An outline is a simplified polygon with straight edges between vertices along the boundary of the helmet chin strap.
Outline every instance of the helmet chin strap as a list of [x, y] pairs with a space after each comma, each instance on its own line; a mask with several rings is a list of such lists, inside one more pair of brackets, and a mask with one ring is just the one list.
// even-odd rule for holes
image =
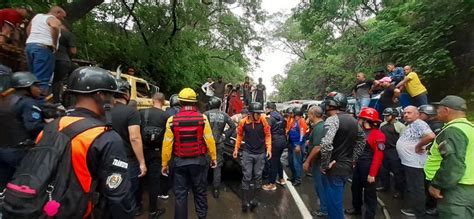
[[98, 106], [101, 106], [100, 109], [105, 116], [106, 124], [106, 129], [111, 129], [112, 125], [112, 120], [111, 111], [113, 104], [113, 95], [108, 93], [101, 93], [103, 94], [107, 97], [106, 98], [102, 98], [100, 92], [97, 92], [92, 96]]

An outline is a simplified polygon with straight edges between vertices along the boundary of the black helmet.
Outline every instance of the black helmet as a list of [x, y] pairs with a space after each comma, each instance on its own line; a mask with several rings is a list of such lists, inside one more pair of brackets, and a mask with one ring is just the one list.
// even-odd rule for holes
[[131, 88], [131, 86], [128, 81], [127, 81], [123, 79], [116, 79], [118, 90], [123, 93], [127, 93], [130, 92]]
[[117, 84], [115, 78], [110, 75], [108, 71], [102, 68], [86, 66], [87, 67], [80, 67], [73, 71], [69, 78], [67, 92], [76, 93], [81, 93], [86, 94], [101, 91], [116, 93], [120, 93], [117, 88]]
[[178, 94], [173, 94], [169, 99], [170, 105], [171, 107], [180, 106], [178, 98]]
[[418, 106], [418, 110], [420, 113], [424, 113], [428, 115], [437, 115], [437, 111], [435, 107], [433, 105], [429, 105], [427, 104], [428, 105], [423, 105], [419, 107]]
[[14, 88], [24, 88], [31, 87], [33, 84], [41, 82], [36, 78], [36, 76], [29, 72], [21, 71], [23, 72], [15, 72], [11, 77], [11, 86]]
[[242, 109], [241, 114], [247, 114], [248, 116], [249, 112], [247, 109], [246, 109]]
[[1, 93], [7, 90], [11, 87], [11, 75], [9, 74], [0, 74], [0, 93]]
[[210, 97], [208, 104], [209, 109], [219, 109], [222, 103], [222, 100], [220, 98], [213, 96], [214, 97]]
[[267, 102], [266, 104], [266, 108], [276, 110], [276, 104], [273, 102]]
[[382, 114], [384, 116], [395, 116], [395, 117], [399, 116], [399, 113], [397, 109], [393, 108], [388, 108], [384, 109], [384, 110]]
[[345, 110], [347, 106], [348, 102], [347, 98], [344, 94], [336, 92], [330, 92], [326, 97], [324, 101], [326, 107], [331, 106], [336, 108], [340, 110]]
[[303, 112], [302, 112], [301, 108], [297, 107], [294, 107], [292, 111], [295, 116], [303, 116]]
[[264, 113], [263, 106], [260, 102], [252, 102], [251, 104], [250, 102], [249, 108], [250, 109], [248, 109], [250, 113]]

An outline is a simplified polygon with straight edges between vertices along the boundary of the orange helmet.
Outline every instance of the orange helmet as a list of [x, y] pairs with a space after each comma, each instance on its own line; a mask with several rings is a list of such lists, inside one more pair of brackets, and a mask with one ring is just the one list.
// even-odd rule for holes
[[378, 113], [375, 109], [371, 108], [364, 107], [361, 111], [358, 117], [361, 118], [369, 120], [375, 122], [383, 122], [379, 119], [379, 115]]

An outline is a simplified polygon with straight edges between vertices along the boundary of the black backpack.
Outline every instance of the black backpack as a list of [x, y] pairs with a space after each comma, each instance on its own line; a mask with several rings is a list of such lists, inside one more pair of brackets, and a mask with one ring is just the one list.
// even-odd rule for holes
[[142, 138], [143, 144], [145, 148], [152, 146], [154, 146], [151, 148], [157, 148], [155, 147], [162, 144], [162, 142], [164, 133], [164, 129], [160, 127], [149, 125], [149, 117], [150, 109], [146, 109], [144, 113], [144, 122], [142, 125]]
[[[54, 217], [61, 218], [81, 218], [85, 215], [87, 207], [93, 196], [84, 192], [75, 174], [72, 164], [72, 157], [71, 140], [76, 136], [91, 128], [105, 126], [102, 122], [94, 119], [86, 118], [75, 122], [58, 131], [60, 118], [45, 126], [42, 137], [37, 146], [30, 149], [17, 169], [10, 183], [8, 183], [5, 192], [2, 206], [3, 218], [48, 218], [43, 208], [55, 209], [54, 204], [58, 210]], [[95, 182], [93, 182], [90, 190], [92, 194], [95, 189]], [[53, 200], [57, 203], [48, 203]], [[60, 207], [56, 206], [59, 202]]]

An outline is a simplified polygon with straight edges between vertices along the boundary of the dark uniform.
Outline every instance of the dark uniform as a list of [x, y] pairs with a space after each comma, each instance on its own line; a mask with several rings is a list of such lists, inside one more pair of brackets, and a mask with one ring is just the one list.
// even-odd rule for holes
[[275, 183], [277, 179], [278, 174], [279, 179], [283, 179], [283, 168], [280, 159], [286, 146], [285, 126], [286, 126], [283, 116], [279, 113], [275, 111], [270, 112], [267, 120], [270, 127], [272, 140], [271, 139], [272, 145], [272, 157], [270, 160], [270, 170], [268, 183]]
[[20, 163], [26, 152], [29, 147], [33, 146], [35, 138], [43, 128], [45, 124], [43, 118], [40, 103], [31, 96], [27, 90], [20, 88], [28, 88], [38, 82], [34, 76], [30, 73], [24, 72], [17, 72], [12, 77], [12, 86], [18, 89], [16, 93], [0, 99], [0, 119], [5, 127], [0, 133], [0, 189], [4, 188], [6, 184], [11, 178], [16, 168]]
[[[218, 190], [221, 183], [221, 172], [223, 164], [224, 137], [222, 135], [223, 133], [227, 137], [231, 135], [234, 131], [236, 126], [235, 125], [227, 114], [221, 111], [217, 108], [208, 111], [204, 113], [208, 118], [216, 144], [217, 166], [213, 171], [214, 175], [213, 176], [213, 186], [216, 191], [214, 192], [214, 196], [218, 197]], [[224, 132], [226, 125], [230, 128]], [[220, 100], [219, 103], [216, 107], [220, 107]]]

